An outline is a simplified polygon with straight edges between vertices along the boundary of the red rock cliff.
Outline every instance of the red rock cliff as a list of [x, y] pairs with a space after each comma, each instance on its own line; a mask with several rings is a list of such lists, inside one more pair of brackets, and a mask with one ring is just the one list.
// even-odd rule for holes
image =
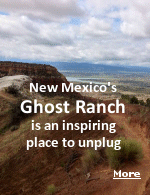
[[[13, 62], [5, 61], [1, 61], [0, 64], [0, 77], [6, 76], [21, 75], [26, 75], [31, 77], [33, 83], [39, 83], [39, 85], [58, 85], [58, 89], [56, 94], [55, 92], [53, 95], [60, 94], [62, 94], [61, 89], [62, 91], [61, 85], [62, 87], [62, 83], [66, 83], [68, 87], [69, 83], [65, 77], [60, 73], [58, 72], [56, 68], [50, 65], [46, 65], [29, 63]], [[82, 97], [79, 93], [75, 93], [65, 93], [71, 97], [79, 98], [83, 98]], [[52, 94], [53, 93], [49, 94], [52, 95]]]
[[0, 62], [0, 77], [6, 76], [19, 75], [27, 75], [31, 77], [33, 81], [33, 83], [37, 83], [47, 85], [47, 84], [52, 85], [59, 85], [58, 90], [60, 93], [61, 87], [61, 83], [65, 83], [69, 84], [65, 77], [60, 73], [59, 73], [55, 67], [48, 65], [37, 64], [33, 64], [17, 62], [11, 62], [3, 61], [5, 62]]

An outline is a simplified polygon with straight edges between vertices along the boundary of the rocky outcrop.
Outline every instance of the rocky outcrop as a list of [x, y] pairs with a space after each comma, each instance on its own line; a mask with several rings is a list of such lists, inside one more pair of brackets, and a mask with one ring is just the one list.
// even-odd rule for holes
[[[44, 93], [44, 95], [51, 95], [49, 96], [55, 95], [62, 94], [62, 83], [66, 83], [67, 87], [69, 84], [69, 83], [65, 77], [60, 73], [58, 72], [56, 68], [50, 65], [46, 65], [29, 63], [13, 62], [1, 61], [0, 64], [0, 77], [8, 76], [21, 75], [25, 75], [29, 76], [34, 84], [37, 83], [40, 85], [58, 85], [58, 88], [57, 93]], [[82, 96], [78, 93], [66, 93], [68, 92], [64, 93], [63, 94], [72, 97], [78, 98], [82, 98]]]
[[[13, 62], [7, 61], [0, 61], [0, 78], [5, 76], [24, 75], [29, 76], [33, 84], [37, 83], [40, 85], [58, 85], [57, 93], [43, 93], [41, 94], [51, 96], [60, 95], [66, 95], [70, 97], [71, 98], [79, 99], [83, 99], [88, 102], [96, 102], [96, 100], [95, 98], [85, 97], [80, 94], [81, 93], [73, 92], [63, 92], [62, 94], [62, 83], [66, 83], [66, 87], [67, 85], [68, 87], [69, 83], [65, 77], [59, 72], [58, 72], [56, 68], [50, 65], [46, 65], [29, 63]], [[29, 82], [25, 84], [22, 85], [26, 86], [29, 90]]]
[[39, 83], [39, 85], [58, 85], [58, 93], [62, 92], [61, 91], [61, 83], [65, 83], [69, 84], [69, 83], [64, 76], [60, 73], [59, 73], [55, 67], [48, 65], [37, 64], [33, 64], [17, 62], [0, 62], [0, 77], [18, 75], [26, 75], [31, 77], [33, 83]]
[[55, 67], [48, 65], [47, 65], [28, 63], [15, 62], [1, 61], [0, 64], [0, 72], [1, 76], [5, 76], [20, 75], [37, 76], [48, 76], [54, 78], [58, 77], [62, 77], [64, 78], [62, 74], [59, 73]]
[[31, 78], [29, 76], [23, 75], [16, 75], [14, 76], [5, 76], [1, 78], [0, 79], [0, 90], [1, 90], [10, 86], [14, 84], [14, 85], [18, 86], [18, 89], [20, 89], [22, 85], [24, 85], [26, 83], [32, 82]]

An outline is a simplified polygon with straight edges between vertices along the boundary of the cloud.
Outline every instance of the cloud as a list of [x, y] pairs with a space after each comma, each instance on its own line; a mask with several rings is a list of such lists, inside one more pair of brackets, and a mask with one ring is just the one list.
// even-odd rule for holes
[[63, 29], [59, 23], [42, 23], [34, 22], [27, 17], [25, 16], [17, 17], [14, 15], [0, 15], [0, 33], [1, 37], [3, 37], [8, 38], [11, 43], [12, 39], [14, 41], [21, 41], [27, 44], [32, 45], [41, 45], [41, 44], [53, 46], [56, 45], [69, 44], [73, 43], [73, 34], [69, 34]]
[[150, 13], [150, 11], [146, 9], [137, 9], [140, 7], [134, 6], [134, 7], [132, 6], [131, 8], [124, 10], [120, 12], [120, 16], [123, 22], [122, 21], [121, 27], [121, 31], [125, 34], [130, 35], [128, 36], [139, 37], [149, 37], [150, 35], [149, 27], [150, 21], [149, 17]]
[[43, 0], [45, 1], [37, 0], [19, 0], [19, 2], [16, 0], [7, 0], [5, 1], [1, 1], [0, 3], [0, 7], [1, 11], [5, 12], [14, 13], [17, 15], [25, 15], [31, 18], [32, 19], [39, 19], [49, 21], [63, 21], [67, 19], [67, 18], [71, 16], [74, 17], [79, 17], [84, 15], [85, 13], [83, 7], [79, 6], [78, 1], [74, 0], [59, 0], [55, 1]]
[[120, 18], [122, 22], [120, 29], [124, 34], [135, 37], [149, 37], [150, 35], [150, 4], [149, 0], [142, 0], [144, 1], [136, 0], [131, 0], [133, 1], [125, 0], [127, 1], [121, 0], [108, 0], [107, 3], [104, 0], [100, 1], [96, 0], [90, 1], [92, 0], [87, 0], [87, 8], [92, 14], [106, 16], [112, 18]]
[[[17, 59], [47, 61], [76, 61], [80, 62], [107, 63], [107, 64], [116, 63], [132, 65], [149, 65], [150, 37], [150, 4], [148, 0], [141, 1], [137, 0], [130, 1], [128, 0], [110, 0], [106, 1], [102, 0], [64, 0], [52, 1], [46, 0], [43, 2], [39, 0], [20, 0], [19, 3], [15, 0], [0, 1], [0, 42], [1, 46], [0, 51], [0, 57], [8, 59]], [[8, 13], [5, 16], [4, 13]]]
[[110, 29], [110, 24], [107, 22], [101, 19], [96, 19], [98, 18], [91, 17], [86, 24], [81, 24], [81, 34], [85, 36], [94, 37], [92, 38], [97, 37], [99, 37], [105, 35], [107, 35]]

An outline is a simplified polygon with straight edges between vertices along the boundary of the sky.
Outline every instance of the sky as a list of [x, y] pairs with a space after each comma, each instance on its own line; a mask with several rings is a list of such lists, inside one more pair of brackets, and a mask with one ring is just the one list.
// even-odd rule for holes
[[115, 65], [113, 64], [125, 65], [150, 66], [150, 1], [148, 0], [67, 0], [4, 0], [0, 0], [0, 60], [12, 60], [53, 62], [82, 62], [100, 64], [106, 64]]

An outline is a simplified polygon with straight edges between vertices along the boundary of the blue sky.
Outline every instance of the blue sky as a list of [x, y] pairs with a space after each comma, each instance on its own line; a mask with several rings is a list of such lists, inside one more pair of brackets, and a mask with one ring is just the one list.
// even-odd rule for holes
[[142, 1], [138, 0], [127, 1], [121, 0], [68, 0], [60, 0], [54, 1], [44, 0], [43, 2], [40, 0], [32, 0], [28, 1], [20, 0], [9, 0], [0, 2], [0, 60], [7, 60], [40, 62], [41, 61], [46, 63], [51, 62], [71, 62], [86, 62], [98, 64], [102, 63], [107, 64], [134, 65], [145, 66], [149, 66], [150, 40], [150, 2], [147, 0]]

